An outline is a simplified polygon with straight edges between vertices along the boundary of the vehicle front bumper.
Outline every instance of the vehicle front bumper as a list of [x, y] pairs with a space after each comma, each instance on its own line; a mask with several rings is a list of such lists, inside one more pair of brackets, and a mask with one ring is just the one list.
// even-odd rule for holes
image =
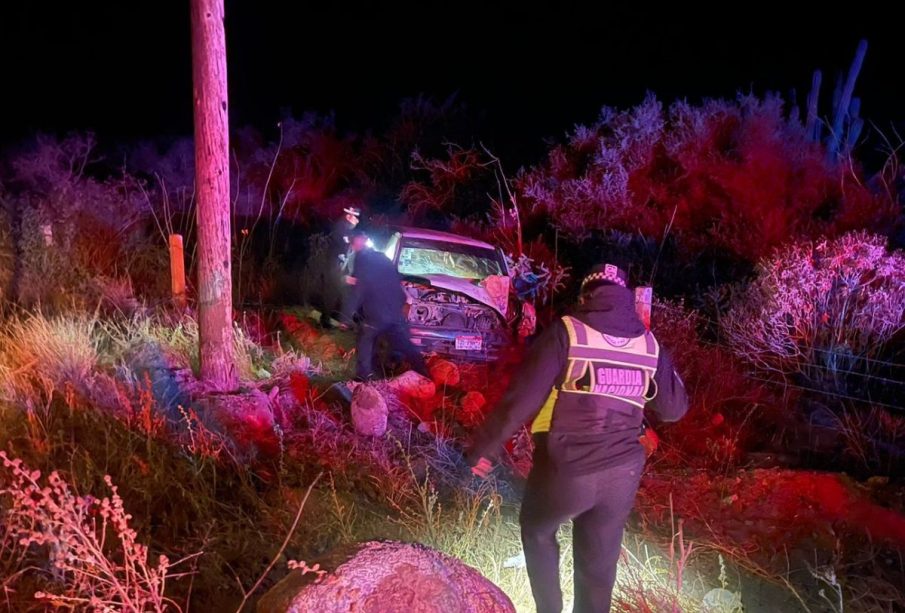
[[[481, 332], [410, 325], [410, 337], [413, 344], [423, 353], [436, 353], [445, 356], [477, 361], [495, 360], [500, 356], [504, 348], [512, 342], [511, 336], [501, 332]], [[456, 336], [478, 336], [482, 336], [482, 350], [462, 350], [456, 349]]]

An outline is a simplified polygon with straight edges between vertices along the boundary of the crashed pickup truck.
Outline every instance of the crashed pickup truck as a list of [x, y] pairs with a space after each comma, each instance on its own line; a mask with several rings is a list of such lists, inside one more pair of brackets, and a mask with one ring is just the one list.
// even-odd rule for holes
[[406, 317], [411, 329], [412, 342], [425, 353], [432, 352], [449, 356], [480, 360], [493, 359], [499, 356], [501, 350], [518, 338], [530, 335], [534, 330], [536, 319], [532, 305], [518, 300], [511, 291], [511, 279], [505, 256], [501, 250], [485, 242], [454, 234], [418, 228], [401, 228], [391, 236], [383, 252], [394, 262], [402, 278], [407, 297]]

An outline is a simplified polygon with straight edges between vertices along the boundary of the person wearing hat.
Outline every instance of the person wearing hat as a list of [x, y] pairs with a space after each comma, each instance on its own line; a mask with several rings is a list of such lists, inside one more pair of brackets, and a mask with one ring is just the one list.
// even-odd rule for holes
[[331, 236], [331, 240], [336, 250], [341, 254], [345, 254], [349, 247], [351, 232], [360, 224], [361, 210], [355, 207], [347, 207], [343, 209], [344, 216], [334, 224]]
[[399, 352], [413, 370], [425, 376], [430, 376], [422, 355], [411, 341], [408, 327], [403, 314], [406, 298], [396, 266], [386, 255], [369, 247], [367, 233], [360, 229], [354, 229], [350, 236], [350, 252], [354, 257], [353, 269], [346, 281], [350, 288], [343, 305], [342, 328], [347, 329], [356, 314], [360, 314], [356, 351], [356, 376], [360, 381], [375, 378], [373, 355], [376, 343], [382, 338], [386, 340], [391, 351]]
[[520, 515], [521, 534], [527, 570], [538, 613], [559, 613], [564, 605], [559, 580], [559, 551], [556, 536], [561, 524], [573, 520], [574, 586], [574, 612], [609, 612], [625, 523], [632, 508], [645, 461], [645, 451], [638, 439], [645, 410], [661, 421], [677, 421], [688, 409], [687, 394], [668, 354], [639, 320], [625, 270], [614, 264], [600, 264], [583, 279], [578, 303], [571, 313], [556, 321], [537, 340], [498, 407], [475, 432], [466, 456], [474, 474], [485, 478], [492, 468], [489, 458], [524, 424], [530, 421], [535, 448]]
[[334, 224], [330, 236], [328, 259], [328, 268], [322, 271], [323, 279], [323, 310], [321, 314], [321, 325], [326, 328], [331, 328], [330, 318], [341, 309], [344, 291], [343, 279], [348, 273], [351, 267], [349, 246], [351, 234], [359, 224], [361, 215], [360, 209], [353, 207], [347, 207], [343, 209], [344, 216]]

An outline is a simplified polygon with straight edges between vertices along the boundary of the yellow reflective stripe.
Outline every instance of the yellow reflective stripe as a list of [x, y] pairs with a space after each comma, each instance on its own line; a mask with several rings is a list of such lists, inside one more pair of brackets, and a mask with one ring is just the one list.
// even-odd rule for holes
[[609, 344], [601, 338], [601, 343], [578, 344], [570, 335], [570, 348], [595, 349], [602, 349], [611, 352], [620, 353], [628, 355], [639, 355], [644, 356], [659, 357], [659, 344], [654, 338], [655, 348], [653, 353], [647, 351], [646, 342], [642, 336], [635, 339], [625, 347], [617, 347]]
[[[589, 362], [601, 364], [614, 364], [622, 366], [626, 366], [647, 372], [654, 373], [656, 372], [656, 368], [646, 366], [631, 362], [623, 362], [607, 358], [595, 359], [589, 358], [579, 358]], [[577, 360], [578, 358], [573, 358], [573, 360]]]
[[645, 400], [645, 403], [650, 400], [647, 395], [651, 387], [655, 373], [652, 374], [646, 371], [644, 373], [644, 390], [641, 397]]
[[[577, 383], [587, 374], [590, 364], [588, 360], [573, 358], [569, 358], [568, 367], [565, 378], [562, 385], [564, 389], [568, 388], [573, 390], [577, 388]], [[582, 369], [576, 375], [576, 364]]]
[[572, 318], [568, 316], [563, 316], [562, 320], [567, 330], [570, 346], [577, 346], [577, 339]]
[[654, 348], [654, 352], [649, 354], [650, 355], [657, 357], [659, 357], [660, 350], [660, 346], [659, 343], [656, 338], [653, 334], [650, 334], [651, 339], [653, 340]]
[[[650, 402], [652, 400], [658, 395], [659, 389], [655, 379], [654, 378], [650, 378], [647, 384], [645, 391], [644, 397], [646, 402]], [[647, 395], [650, 391], [653, 386], [653, 394], [649, 396]]]
[[531, 434], [545, 432], [549, 432], [552, 424], [553, 409], [558, 396], [558, 390], [553, 388], [547, 399], [539, 412], [533, 421], [531, 427]]

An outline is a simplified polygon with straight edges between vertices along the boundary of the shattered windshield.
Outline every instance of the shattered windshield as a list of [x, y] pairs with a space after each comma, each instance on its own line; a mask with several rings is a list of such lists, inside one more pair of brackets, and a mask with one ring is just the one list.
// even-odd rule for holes
[[481, 280], [489, 276], [506, 274], [499, 255], [495, 250], [475, 246], [430, 240], [404, 239], [398, 260], [398, 271], [403, 275], [419, 276], [424, 275], [439, 274], [468, 279]]

